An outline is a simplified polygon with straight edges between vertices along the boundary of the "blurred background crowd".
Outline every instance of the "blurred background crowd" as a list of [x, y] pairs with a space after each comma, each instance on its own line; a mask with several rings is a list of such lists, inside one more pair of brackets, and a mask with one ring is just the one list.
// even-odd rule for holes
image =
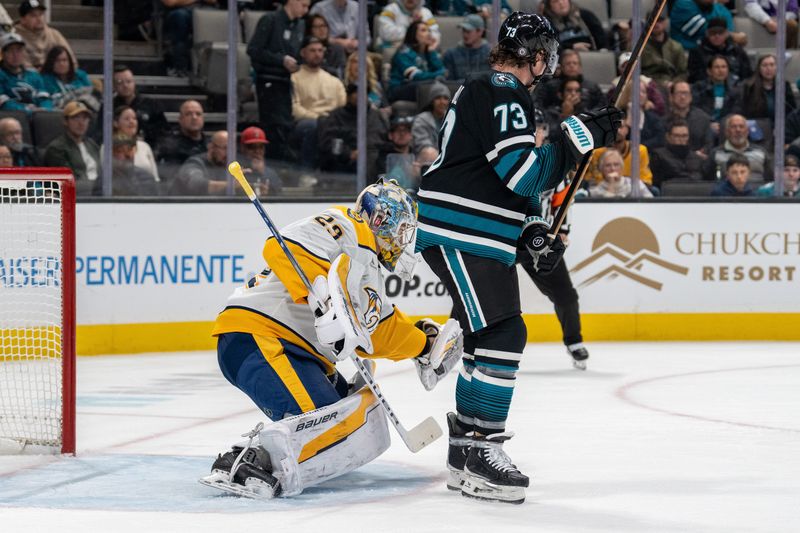
[[[537, 142], [546, 143], [560, 133], [560, 122], [571, 114], [601, 105], [630, 57], [632, 5], [626, 0], [502, 0], [496, 17], [491, 0], [367, 0], [369, 28], [365, 44], [358, 41], [359, 4], [354, 0], [249, 0], [127, 0], [114, 2], [112, 134], [103, 137], [103, 0], [28, 0], [0, 5], [0, 167], [63, 166], [73, 169], [80, 196], [104, 195], [103, 170], [110, 171], [112, 196], [221, 196], [235, 193], [225, 170], [228, 160], [239, 160], [261, 197], [288, 197], [357, 191], [359, 44], [366, 45], [366, 155], [366, 180], [386, 172], [412, 190], [438, 154], [438, 132], [453, 95], [466, 75], [485, 69], [496, 22], [516, 10], [543, 13], [558, 31], [561, 44], [560, 69], [535, 90]], [[628, 87], [620, 107], [629, 111], [613, 147], [595, 150], [581, 195], [604, 198], [667, 196], [771, 196], [775, 194], [773, 153], [779, 143], [786, 151], [781, 194], [800, 198], [800, 111], [796, 104], [800, 67], [797, 0], [787, 0], [786, 20], [777, 20], [777, 0], [671, 0], [642, 55], [638, 99]], [[237, 9], [235, 132], [226, 127], [228, 108], [228, 9]], [[776, 110], [776, 75], [779, 60], [786, 70], [785, 106]], [[775, 33], [784, 24], [787, 53], [776, 58]], [[784, 138], [774, 136], [775, 115], [785, 118]], [[638, 153], [638, 179], [631, 180], [633, 153]], [[643, 0], [640, 17], [644, 20], [654, 1]], [[638, 132], [638, 151], [629, 138], [634, 129]], [[632, 113], [633, 100], [638, 101], [639, 113]]]

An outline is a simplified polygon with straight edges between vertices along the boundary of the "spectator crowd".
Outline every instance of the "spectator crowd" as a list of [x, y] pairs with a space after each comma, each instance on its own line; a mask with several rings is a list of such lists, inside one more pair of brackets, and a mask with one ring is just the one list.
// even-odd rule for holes
[[[791, 83], [785, 83], [785, 108], [776, 110], [776, 55], [748, 53], [748, 35], [734, 27], [733, 3], [704, 0], [674, 0], [660, 17], [641, 58], [641, 86], [624, 90], [622, 100], [627, 116], [612, 147], [594, 150], [583, 190], [590, 197], [653, 197], [692, 183], [706, 194], [729, 196], [770, 195], [774, 190], [772, 153], [778, 141], [786, 146], [784, 195], [799, 197], [800, 114]], [[240, 120], [238, 158], [261, 195], [279, 195], [286, 185], [322, 185], [326, 182], [352, 183], [358, 160], [358, 4], [356, 0], [257, 0], [239, 4], [239, 9], [263, 11], [245, 45], [251, 69], [252, 120]], [[411, 189], [438, 155], [438, 135], [453, 96], [465, 77], [488, 68], [492, 0], [386, 0], [370, 3], [366, 89], [368, 96], [366, 159], [369, 178], [386, 172]], [[102, 87], [98, 77], [87, 75], [67, 38], [46, 22], [47, 6], [38, 0], [26, 0], [0, 14], [0, 166], [65, 166], [72, 169], [81, 195], [102, 194]], [[215, 99], [188, 98], [180, 103], [174, 123], [169, 122], [162, 101], [139, 90], [136, 66], [114, 65], [113, 132], [111, 140], [112, 195], [223, 195], [228, 193], [228, 131], [207, 127], [206, 115]], [[552, 22], [561, 42], [560, 67], [552, 78], [541, 81], [534, 94], [539, 130], [554, 139], [565, 117], [604, 104], [613, 79], [597, 80], [583, 75], [582, 54], [594, 51], [612, 52], [620, 75], [630, 57], [631, 21], [612, 20], [605, 14], [586, 9], [579, 0], [541, 0], [536, 8]], [[118, 39], [162, 41], [165, 70], [168, 76], [193, 78], [192, 27], [197, 9], [228, 9], [219, 1], [131, 0], [114, 12]], [[776, 0], [746, 0], [736, 16], [750, 18], [771, 33], [777, 32]], [[788, 0], [785, 24], [788, 49], [798, 45], [798, 1]], [[459, 17], [460, 40], [443, 31], [436, 17]], [[775, 139], [773, 129], [776, 113], [786, 115], [786, 138]], [[639, 124], [632, 124], [632, 90], [638, 93]], [[631, 180], [632, 152], [639, 152], [639, 179]], [[509, 15], [520, 2], [501, 1], [501, 18]], [[46, 142], [31, 143], [30, 128], [46, 132]], [[635, 147], [629, 139], [635, 128], [641, 143]]]

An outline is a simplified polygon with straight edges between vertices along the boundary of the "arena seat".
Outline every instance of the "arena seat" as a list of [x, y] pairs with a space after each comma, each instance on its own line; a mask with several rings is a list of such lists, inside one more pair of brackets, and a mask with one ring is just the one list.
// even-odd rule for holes
[[243, 11], [244, 42], [249, 42], [252, 38], [258, 23], [262, 16], [268, 11], [248, 10]]
[[[228, 11], [212, 9], [192, 9], [193, 21], [192, 74], [191, 78], [194, 85], [203, 87], [213, 93], [219, 94], [219, 86], [222, 85], [224, 90], [225, 80], [223, 76], [213, 80], [209, 76], [209, 72], [226, 72], [226, 67], [228, 44]], [[241, 30], [237, 30], [237, 42], [241, 37]], [[214, 89], [209, 87], [209, 83]]]
[[616, 59], [614, 53], [610, 51], [592, 51], [590, 52], [580, 52], [583, 76], [587, 79], [591, 80], [601, 85], [610, 85], [616, 76]]
[[541, 0], [519, 0], [519, 9], [524, 12], [531, 13], [539, 13], [539, 5]]
[[606, 0], [575, 0], [576, 5], [580, 8], [590, 11], [598, 18], [605, 28], [608, 28], [609, 22], [608, 4]]
[[31, 125], [33, 132], [33, 144], [40, 150], [44, 150], [53, 140], [64, 132], [64, 118], [61, 110], [56, 110], [52, 111], [33, 111], [31, 118]]
[[790, 58], [786, 63], [784, 72], [785, 80], [789, 82], [794, 87], [796, 87], [796, 83], [800, 76], [800, 53], [793, 51]]
[[[630, 20], [632, 16], [633, 8], [631, 0], [610, 0], [610, 17], [615, 20]], [[643, 21], [646, 20], [647, 13], [655, 6], [655, 0], [642, 0], [641, 3], [640, 13]], [[665, 14], [667, 14], [667, 10], [665, 8]]]
[[694, 181], [668, 180], [661, 183], [661, 196], [666, 197], [709, 197], [712, 189], [716, 185], [716, 181]]
[[457, 26], [463, 21], [463, 17], [436, 17], [441, 35], [441, 42], [439, 46], [439, 51], [443, 54], [447, 49], [455, 47], [461, 39], [461, 29]]
[[735, 31], [740, 32], [744, 32], [748, 38], [748, 48], [774, 48], [776, 43], [776, 38], [774, 34], [770, 34], [762, 25], [749, 17], [745, 16], [738, 16], [733, 18]]

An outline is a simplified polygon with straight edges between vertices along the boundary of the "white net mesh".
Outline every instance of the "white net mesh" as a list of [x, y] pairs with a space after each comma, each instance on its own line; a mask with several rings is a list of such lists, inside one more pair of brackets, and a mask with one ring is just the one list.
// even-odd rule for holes
[[0, 180], [0, 440], [19, 444], [20, 448], [31, 446], [60, 447], [62, 436], [61, 424], [62, 420], [62, 244], [61, 183], [56, 181]]

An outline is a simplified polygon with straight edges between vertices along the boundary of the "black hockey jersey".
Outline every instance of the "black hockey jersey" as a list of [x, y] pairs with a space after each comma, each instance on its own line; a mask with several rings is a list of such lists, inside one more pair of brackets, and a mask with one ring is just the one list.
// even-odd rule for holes
[[490, 71], [471, 75], [454, 95], [440, 131], [440, 154], [423, 177], [418, 194], [419, 218], [417, 237], [417, 251], [441, 245], [458, 249], [471, 254], [491, 258], [509, 265], [514, 265], [518, 238], [527, 212], [538, 206], [540, 192], [553, 188], [563, 179], [574, 160], [563, 140], [536, 149], [532, 99], [523, 84], [512, 74]]

